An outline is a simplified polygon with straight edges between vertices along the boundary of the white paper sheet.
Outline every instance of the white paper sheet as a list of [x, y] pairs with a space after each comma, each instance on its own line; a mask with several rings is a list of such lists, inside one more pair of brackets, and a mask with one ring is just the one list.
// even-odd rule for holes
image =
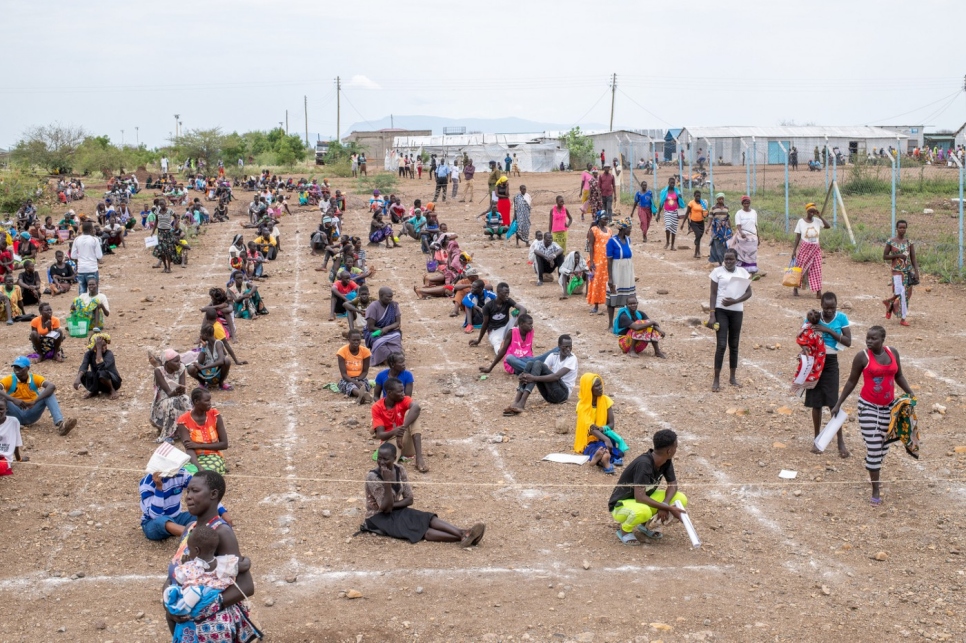
[[585, 455], [553, 453], [544, 457], [542, 460], [560, 463], [582, 465], [589, 461], [590, 457]]
[[780, 470], [779, 477], [783, 479], [795, 479], [797, 476], [797, 472], [790, 470]]
[[146, 473], [160, 473], [164, 477], [169, 477], [173, 475], [190, 460], [190, 456], [186, 453], [178, 449], [169, 443], [161, 443], [152, 455], [146, 467]]
[[[681, 515], [681, 521], [685, 528], [694, 549], [701, 547], [701, 542], [697, 535], [689, 515], [686, 512]], [[681, 502], [678, 500], [674, 502], [674, 506], [681, 509], [685, 509]]]
[[829, 420], [829, 421], [814, 440], [815, 447], [821, 452], [825, 450], [831, 442], [835, 435], [847, 420], [848, 416], [844, 411], [840, 409], [837, 415]]

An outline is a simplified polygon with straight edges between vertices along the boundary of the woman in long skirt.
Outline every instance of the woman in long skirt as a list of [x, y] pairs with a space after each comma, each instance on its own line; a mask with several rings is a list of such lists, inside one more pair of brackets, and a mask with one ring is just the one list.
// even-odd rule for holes
[[587, 291], [587, 303], [591, 305], [591, 314], [599, 314], [599, 305], [607, 303], [607, 286], [609, 279], [607, 256], [607, 243], [611, 236], [608, 226], [609, 219], [606, 214], [602, 214], [596, 220], [594, 225], [589, 230], [587, 236], [589, 250], [588, 257], [588, 264], [591, 276]]

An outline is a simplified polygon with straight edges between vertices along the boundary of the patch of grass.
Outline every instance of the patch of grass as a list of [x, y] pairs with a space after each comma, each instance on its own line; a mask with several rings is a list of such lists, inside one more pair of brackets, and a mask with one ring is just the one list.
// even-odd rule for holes
[[397, 174], [390, 172], [380, 172], [357, 178], [357, 193], [362, 194], [366, 194], [371, 193], [374, 189], [378, 189], [383, 193], [387, 193], [395, 189], [397, 182]]

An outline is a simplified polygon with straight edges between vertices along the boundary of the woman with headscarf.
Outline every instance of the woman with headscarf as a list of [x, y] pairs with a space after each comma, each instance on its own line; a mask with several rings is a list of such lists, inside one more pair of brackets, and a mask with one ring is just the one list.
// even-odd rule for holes
[[591, 179], [589, 183], [588, 193], [588, 200], [586, 204], [587, 210], [594, 218], [603, 208], [603, 201], [598, 176], [598, 172], [595, 168], [591, 173]]
[[391, 352], [402, 352], [401, 336], [401, 312], [397, 302], [393, 302], [393, 290], [388, 287], [381, 287], [378, 292], [378, 299], [370, 304], [366, 310], [366, 325], [363, 331], [365, 343], [372, 353], [371, 364], [377, 366], [385, 362]]
[[[803, 284], [807, 275], [808, 288], [816, 293], [816, 298], [822, 299], [822, 258], [819, 238], [821, 230], [832, 227], [820, 215], [818, 209], [814, 203], [809, 203], [805, 206], [807, 214], [798, 221], [795, 230], [795, 237], [792, 252], [792, 256], [802, 270]], [[793, 289], [793, 296], [799, 296], [797, 287]]]
[[630, 219], [623, 219], [616, 222], [618, 233], [608, 239], [605, 247], [608, 279], [607, 308], [609, 326], [613, 325], [614, 313], [616, 309], [623, 308], [631, 297], [636, 297], [635, 275], [629, 236], [631, 231], [631, 224]]
[[73, 385], [75, 390], [79, 389], [82, 384], [88, 392], [84, 395], [85, 399], [102, 394], [108, 394], [111, 400], [119, 398], [118, 390], [122, 384], [122, 380], [117, 370], [113, 352], [107, 348], [111, 341], [110, 335], [100, 332], [96, 332], [90, 338], [84, 356]]
[[504, 175], [497, 180], [495, 188], [495, 192], [497, 199], [497, 208], [500, 213], [502, 220], [504, 226], [509, 226], [511, 222], [511, 207], [508, 178]]
[[562, 293], [559, 299], [562, 300], [568, 299], [570, 295], [575, 294], [585, 287], [587, 282], [587, 275], [589, 268], [579, 251], [575, 250], [567, 254], [558, 270], [559, 278], [559, 282], [562, 288]]
[[186, 369], [178, 352], [172, 349], [168, 349], [163, 352], [160, 363], [153, 357], [155, 394], [152, 404], [150, 420], [152, 425], [158, 430], [158, 442], [173, 440], [176, 429], [177, 419], [191, 408], [190, 399], [186, 393]]
[[715, 197], [716, 201], [710, 212], [710, 227], [709, 262], [720, 266], [724, 258], [724, 253], [727, 248], [727, 243], [732, 237], [729, 208], [725, 205], [725, 193], [717, 193]]
[[737, 265], [746, 270], [754, 282], [764, 274], [759, 274], [757, 263], [757, 254], [760, 241], [757, 231], [757, 212], [751, 208], [751, 198], [745, 194], [741, 199], [742, 209], [736, 213], [735, 222], [736, 232], [728, 245], [737, 252]]
[[231, 270], [244, 270], [247, 257], [247, 249], [241, 234], [236, 234], [233, 238], [232, 242], [228, 249], [229, 264]]
[[580, 377], [579, 398], [576, 409], [577, 419], [573, 446], [574, 452], [590, 457], [590, 464], [600, 466], [605, 474], [613, 474], [615, 465], [619, 466], [623, 464], [623, 458], [628, 446], [614, 430], [615, 418], [612, 398], [603, 394], [603, 385], [601, 377], [594, 373], [586, 373]]
[[253, 282], [247, 279], [243, 270], [234, 270], [226, 290], [227, 295], [233, 306], [233, 317], [244, 319], [253, 319], [259, 315], [267, 315], [268, 311], [262, 300], [257, 287]]
[[595, 224], [588, 230], [587, 239], [589, 251], [588, 256], [588, 265], [590, 272], [590, 280], [587, 290], [587, 303], [592, 306], [590, 314], [599, 314], [599, 304], [606, 304], [607, 300], [609, 277], [607, 255], [607, 243], [612, 235], [608, 227], [609, 219], [605, 211], [599, 210], [595, 216]]

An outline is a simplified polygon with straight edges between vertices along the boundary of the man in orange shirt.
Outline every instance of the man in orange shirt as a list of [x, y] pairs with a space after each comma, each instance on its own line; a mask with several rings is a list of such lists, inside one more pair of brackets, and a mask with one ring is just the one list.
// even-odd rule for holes
[[64, 417], [54, 394], [56, 389], [55, 385], [41, 376], [29, 373], [30, 361], [27, 357], [19, 356], [13, 362], [13, 372], [0, 380], [0, 394], [7, 401], [7, 415], [17, 418], [22, 426], [32, 425], [39, 420], [45, 409], [49, 410], [55, 426], [61, 436], [66, 436], [76, 425], [76, 419]]

